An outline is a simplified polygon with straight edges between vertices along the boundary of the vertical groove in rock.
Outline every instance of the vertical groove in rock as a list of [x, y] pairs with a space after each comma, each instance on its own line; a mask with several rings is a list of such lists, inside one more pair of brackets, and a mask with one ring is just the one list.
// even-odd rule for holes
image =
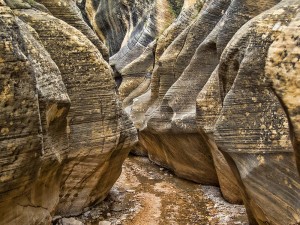
[[[299, 120], [298, 83], [296, 75], [298, 70], [298, 42], [297, 27], [299, 8], [299, 2], [292, 0], [281, 0], [253, 2], [249, 0], [239, 1], [212, 1], [207, 2], [196, 18], [187, 22], [188, 26], [171, 38], [172, 42], [160, 46], [160, 42], [168, 33], [172, 36], [172, 24], [156, 42], [154, 67], [150, 81], [142, 78], [133, 85], [128, 81], [133, 78], [126, 77], [126, 95], [132, 98], [124, 104], [139, 132], [139, 143], [135, 149], [138, 154], [147, 154], [152, 161], [174, 171], [178, 175], [204, 184], [214, 176], [215, 182], [219, 182], [224, 198], [231, 202], [243, 201], [247, 208], [250, 223], [257, 224], [269, 223], [270, 224], [299, 223], [299, 179], [296, 164], [299, 168]], [[203, 172], [203, 165], [216, 169], [216, 173], [202, 174], [200, 180], [198, 175]], [[147, 69], [152, 66], [143, 55], [134, 62], [138, 65], [147, 62]], [[125, 71], [128, 75], [137, 68], [129, 64]], [[206, 154], [210, 157], [198, 156], [199, 152]], [[138, 82], [143, 88], [137, 89]], [[180, 19], [175, 20], [180, 24]], [[195, 173], [195, 168], [199, 173]]]

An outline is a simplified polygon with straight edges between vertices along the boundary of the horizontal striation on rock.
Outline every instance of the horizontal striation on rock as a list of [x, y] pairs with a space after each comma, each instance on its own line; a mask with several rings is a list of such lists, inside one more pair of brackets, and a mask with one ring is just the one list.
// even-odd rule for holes
[[[80, 31], [68, 24], [48, 13], [45, 6], [39, 4], [41, 11], [32, 3], [8, 0], [8, 5], [12, 7], [13, 11], [4, 2], [0, 0], [0, 59], [1, 83], [0, 88], [1, 120], [0, 128], [1, 134], [0, 144], [1, 148], [0, 193], [0, 224], [50, 224], [52, 216], [56, 214], [65, 215], [73, 215], [82, 213], [84, 208], [104, 199], [121, 172], [121, 166], [128, 153], [137, 140], [136, 131], [127, 115], [123, 110], [115, 91], [115, 83], [109, 66], [95, 45]], [[63, 15], [62, 10], [55, 12]]]
[[157, 96], [161, 99], [172, 85], [179, 77], [183, 71], [188, 65], [195, 51], [198, 46], [206, 37], [216, 25], [222, 16], [222, 15], [228, 6], [230, 2], [225, 0], [223, 1], [212, 1], [205, 7], [201, 10], [197, 17], [168, 47], [159, 59], [158, 65], [153, 72], [153, 80], [151, 86], [152, 95], [155, 97]]
[[52, 1], [54, 0], [38, 0], [36, 1], [44, 5], [55, 17], [60, 19], [64, 21], [70, 25], [76, 28], [84, 34], [99, 50], [105, 60], [108, 61], [109, 59], [109, 55], [107, 47], [103, 44], [91, 28], [86, 24], [80, 11], [76, 4], [76, 2], [72, 0], [65, 0], [62, 2], [58, 0]]
[[[1, 114], [1, 128], [3, 136], [1, 140], [1, 153], [7, 156], [1, 155], [0, 216], [0, 224], [49, 224], [51, 220], [51, 214], [58, 202], [59, 183], [61, 176], [60, 170], [63, 153], [66, 149], [57, 146], [63, 145], [64, 134], [60, 131], [62, 126], [53, 126], [53, 120], [62, 122], [69, 108], [70, 101], [58, 69], [47, 52], [39, 42], [37, 35], [32, 28], [25, 24], [14, 16], [8, 7], [1, 6], [1, 36], [4, 37], [1, 51], [1, 76], [5, 77], [1, 92], [1, 105], [4, 104]], [[55, 140], [52, 146], [54, 148], [58, 147], [55, 153], [48, 144], [51, 139]]]
[[[131, 28], [132, 32], [128, 33], [128, 36], [124, 38], [122, 46], [120, 50], [110, 58], [110, 64], [114, 66], [119, 73], [126, 65], [130, 63], [141, 55], [147, 46], [153, 41], [172, 23], [175, 18], [175, 15], [172, 8], [172, 5], [169, 0], [158, 0], [150, 4], [148, 13], [144, 8], [144, 13], [141, 17], [135, 27]], [[178, 4], [177, 1], [173, 4]], [[184, 1], [180, 0], [179, 3]]]
[[249, 22], [238, 31], [223, 53], [221, 58], [219, 72], [221, 92], [224, 97], [222, 110], [216, 124], [215, 136], [217, 144], [224, 154], [232, 169], [234, 170], [242, 191], [243, 199], [248, 211], [250, 223], [267, 224], [299, 224], [300, 194], [300, 180], [295, 161], [288, 123], [288, 117], [274, 92], [270, 81], [264, 71], [268, 50], [273, 41], [281, 34], [281, 27], [287, 26], [300, 10], [299, 1], [284, 0], [274, 7], [258, 16]]
[[[163, 95], [177, 78], [173, 73], [185, 68], [182, 64], [187, 65], [193, 53], [194, 46], [200, 43], [202, 38], [213, 29], [215, 25], [222, 16], [222, 10], [217, 7], [230, 3], [222, 1], [215, 5], [211, 3], [205, 6], [194, 21], [191, 21], [191, 25], [187, 28], [168, 46], [162, 55], [157, 61], [153, 73], [151, 81], [151, 89], [144, 95], [139, 97], [134, 101], [131, 114], [135, 124], [141, 130], [143, 134], [140, 139], [145, 138], [146, 135], [153, 136], [162, 136], [168, 133], [177, 137], [178, 149], [182, 149], [176, 153], [176, 149], [172, 148], [168, 149], [169, 145], [167, 140], [160, 138], [162, 145], [161, 149], [152, 146], [156, 144], [147, 142], [147, 145], [142, 146], [143, 149], [147, 149], [150, 159], [160, 164], [160, 163], [175, 171], [179, 175], [186, 177], [182, 174], [189, 174], [189, 179], [199, 182], [217, 184], [217, 177], [214, 168], [211, 154], [207, 144], [199, 144], [199, 139], [201, 143], [205, 143], [198, 134], [196, 129], [187, 133], [179, 131], [172, 132], [170, 129], [171, 123], [168, 123], [168, 116], [173, 114], [172, 108], [168, 106], [162, 106], [165, 113], [160, 113], [160, 106]], [[207, 157], [191, 157], [193, 152], [209, 156]], [[210, 176], [200, 175], [204, 166], [208, 172]], [[185, 133], [191, 135], [190, 141], [186, 144], [184, 140], [186, 137]], [[155, 120], [155, 116], [160, 119], [156, 124]], [[144, 98], [148, 96], [147, 105]], [[195, 171], [195, 164], [198, 171], [198, 175]], [[210, 20], [213, 18], [214, 12], [216, 16], [214, 20]], [[181, 148], [180, 142], [185, 143]], [[144, 143], [141, 139], [139, 144]], [[159, 91], [162, 94], [158, 95]], [[141, 119], [145, 121], [138, 121]], [[160, 153], [162, 150], [164, 154]]]
[[[184, 134], [186, 133], [170, 134], [166, 133], [157, 135], [146, 131], [141, 131], [139, 135], [140, 140], [139, 143], [142, 147], [146, 148], [148, 152], [148, 155], [151, 160], [159, 165], [169, 169], [173, 171], [177, 176], [186, 178], [195, 182], [213, 185], [217, 185], [217, 179], [213, 165], [212, 167], [213, 161], [210, 151], [203, 151], [203, 149], [207, 150], [208, 146], [207, 142], [201, 139], [198, 134]], [[155, 154], [151, 154], [150, 150], [156, 153]], [[179, 158], [178, 155], [178, 151], [181, 153]], [[192, 164], [187, 164], [187, 161], [191, 162]], [[206, 175], [210, 173], [210, 176]]]
[[[156, 41], [150, 43], [145, 50], [141, 55], [141, 56], [134, 60], [120, 71], [121, 76], [122, 78], [122, 82], [118, 90], [119, 91], [120, 99], [123, 100], [123, 106], [124, 108], [132, 104], [132, 100], [136, 97], [143, 93], [139, 91], [137, 95], [131, 94], [140, 86], [146, 86], [146, 91], [149, 86], [150, 82], [147, 82], [147, 80], [150, 81], [151, 75], [152, 70], [155, 58], [155, 52]], [[148, 85], [140, 85], [143, 83], [148, 83]]]
[[[141, 79], [134, 86], [128, 83], [126, 95], [131, 97], [130, 102], [126, 102], [125, 106], [139, 132], [139, 142], [134, 151], [138, 154], [148, 154], [149, 158], [158, 164], [174, 171], [178, 175], [204, 184], [214, 176], [215, 182], [219, 182], [224, 198], [229, 201], [237, 203], [242, 200], [246, 206], [251, 224], [295, 224], [299, 223], [299, 176], [296, 165], [299, 164], [299, 146], [298, 125], [299, 121], [298, 82], [296, 75], [298, 71], [298, 43], [297, 26], [299, 10], [299, 2], [291, 0], [257, 1], [212, 1], [206, 2], [202, 10], [194, 20], [187, 20], [189, 25], [182, 31], [176, 33], [176, 37], [164, 46], [164, 37], [173, 34], [172, 25], [181, 21], [177, 19], [158, 39], [155, 46], [155, 59], [149, 88], [149, 80]], [[216, 170], [216, 175], [202, 173], [201, 163], [206, 166], [211, 163], [211, 168]], [[136, 63], [142, 65], [148, 61], [144, 56], [137, 59]], [[129, 66], [125, 69], [127, 75], [135, 69]], [[209, 157], [199, 156], [199, 151], [209, 155]], [[135, 88], [140, 81], [144, 88]], [[199, 169], [200, 173], [194, 173], [194, 169]]]
[[182, 0], [176, 2], [167, 0], [160, 0], [156, 1], [152, 0], [125, 1], [121, 0], [115, 1], [95, 1], [87, 0], [85, 5], [88, 17], [94, 29], [100, 38], [102, 38], [109, 47], [111, 56], [112, 54], [111, 62], [117, 69], [119, 71], [125, 66], [140, 55], [148, 44], [152, 42], [170, 23], [174, 18], [174, 14], [178, 13], [174, 8], [180, 7]]
[[[114, 94], [114, 83], [108, 65], [102, 59], [101, 55], [97, 50], [80, 32], [56, 19], [48, 16], [28, 11], [20, 11], [20, 17], [30, 24], [35, 29], [44, 45], [60, 69], [63, 79], [68, 91], [72, 104], [67, 118], [68, 122], [67, 126], [69, 130], [69, 151], [67, 163], [64, 168], [60, 196], [60, 204], [57, 212], [60, 214], [78, 214], [82, 209], [90, 204], [102, 199], [118, 177], [120, 172], [120, 164], [114, 162], [119, 160], [122, 162], [125, 158], [129, 149], [121, 151], [121, 146], [129, 144], [118, 141], [125, 141], [121, 138], [125, 127], [125, 132], [134, 134], [129, 121], [124, 124], [121, 120], [127, 117], [123, 114], [120, 106]], [[92, 195], [88, 197], [98, 186], [99, 181], [104, 182], [103, 190], [98, 190], [97, 195]], [[57, 31], [55, 38], [49, 38], [49, 32]], [[108, 179], [104, 176], [111, 170], [115, 170]], [[68, 42], [57, 42], [58, 37], [68, 40]], [[66, 28], [63, 30], [56, 30], [55, 27], [59, 25]], [[120, 154], [112, 154], [113, 151], [120, 151]], [[99, 179], [94, 179], [95, 175]]]
[[[200, 13], [195, 21], [181, 33], [165, 51], [162, 55], [153, 71], [153, 76], [151, 82], [152, 88], [149, 94], [152, 98], [149, 102], [148, 110], [142, 118], [146, 121], [134, 124], [144, 133], [140, 138], [141, 139], [147, 135], [163, 135], [167, 133], [172, 134], [185, 134], [196, 135], [203, 132], [197, 127], [196, 118], [196, 101], [198, 94], [206, 84], [215, 69], [215, 79], [217, 79], [218, 70], [216, 68], [219, 63], [219, 59], [222, 52], [231, 38], [240, 27], [253, 17], [276, 4], [279, 1], [274, 1], [264, 2], [261, 4], [250, 1], [215, 2], [211, 0]], [[164, 164], [167, 160], [171, 165], [174, 161], [189, 157], [185, 154], [192, 155], [186, 151], [180, 152], [178, 145], [178, 150], [177, 157], [173, 157], [174, 153], [170, 154], [166, 148], [160, 150], [151, 146], [148, 142], [146, 146], [141, 146], [142, 141], [140, 141], [139, 149], [148, 149], [149, 158], [158, 163], [160, 159]], [[217, 156], [215, 164], [222, 163], [216, 167], [220, 177], [225, 175], [225, 170], [228, 171], [227, 177], [233, 176], [224, 158], [222, 160], [218, 160], [223, 154], [215, 152], [219, 150], [215, 146], [212, 135], [207, 136], [198, 135], [198, 139], [203, 139], [202, 142], [207, 142], [207, 148], [199, 147], [200, 151], [207, 152], [214, 152]], [[233, 179], [232, 182], [227, 182], [223, 182], [221, 186], [223, 191], [224, 197], [231, 202], [241, 202], [237, 183], [232, 185]], [[134, 121], [140, 118], [140, 110], [145, 108], [145, 95], [138, 98], [134, 101], [131, 114]], [[216, 13], [215, 24], [210, 20], [212, 13]], [[185, 162], [188, 166], [196, 158], [191, 158]], [[179, 39], [183, 41], [180, 48], [175, 45], [179, 43]], [[192, 165], [202, 163], [201, 158]], [[170, 168], [177, 171], [173, 163]], [[178, 54], [174, 54], [176, 47], [179, 51]], [[218, 178], [221, 180], [226, 181], [227, 178]], [[166, 151], [163, 155], [158, 151]], [[200, 181], [198, 176], [193, 179]], [[172, 69], [171, 61], [175, 67]], [[166, 160], [169, 156], [173, 159]], [[221, 104], [221, 98], [217, 104]], [[141, 128], [136, 124], [142, 124]], [[234, 187], [235, 191], [229, 191]], [[213, 110], [216, 108], [212, 107], [209, 109]], [[217, 85], [215, 89], [220, 89]], [[208, 136], [213, 140], [208, 140]], [[178, 72], [179, 76], [174, 74]], [[205, 122], [205, 113], [203, 120]], [[193, 47], [198, 44], [197, 48]], [[141, 107], [137, 106], [141, 103]], [[210, 126], [214, 127], [214, 123]], [[193, 166], [189, 169], [193, 170]], [[207, 176], [211, 176], [210, 172]], [[224, 195], [225, 191], [228, 195]]]
[[50, 224], [54, 215], [72, 216], [82, 213], [86, 208], [103, 200], [121, 172], [121, 166], [129, 151], [142, 155], [146, 155], [155, 163], [173, 171], [176, 175], [202, 184], [219, 185], [223, 196], [228, 202], [245, 204], [250, 224], [267, 224], [280, 225], [300, 223], [300, 171], [299, 62], [299, 45], [300, 5], [299, 0], [202, 0], [137, 0], [118, 0], [114, 1], [96, 0], [77, 1], [73, 0], [58, 1], [0, 0], [0, 166], [0, 224]]
[[[162, 102], [156, 113], [154, 113], [148, 123], [148, 127], [158, 130], [160, 126], [168, 129], [168, 124], [172, 126], [169, 128], [177, 132], [194, 132], [198, 129], [195, 125], [195, 105], [196, 97], [206, 83], [212, 73], [215, 69], [219, 62], [220, 55], [235, 32], [245, 23], [251, 18], [274, 5], [278, 1], [269, 1], [265, 5], [256, 3], [254, 5], [252, 1], [232, 1], [224, 15], [212, 31], [207, 36], [199, 46], [189, 64], [185, 69], [177, 80], [168, 90], [163, 97]], [[162, 114], [164, 119], [160, 119]], [[168, 110], [169, 106], [172, 110]], [[184, 87], [190, 87], [187, 89]]]
[[140, 57], [139, 57], [124, 67], [120, 72], [123, 79], [122, 84], [119, 89], [119, 91], [121, 98], [124, 98], [123, 107], [129, 107], [129, 111], [132, 104], [133, 97], [134, 98], [145, 93], [149, 89], [150, 79], [157, 62], [165, 50], [196, 16], [198, 13], [202, 5], [195, 0], [193, 1], [185, 1], [180, 13], [174, 22], [158, 37], [157, 41], [150, 43]]
[[155, 0], [150, 0], [126, 1], [122, 0], [110, 1], [102, 0], [98, 1], [92, 0], [86, 0], [86, 9], [88, 17], [94, 29], [97, 33], [100, 38], [106, 43], [110, 51], [110, 55], [113, 55], [119, 51], [121, 47], [124, 40], [127, 41], [130, 35], [133, 31], [133, 28], [137, 26], [140, 20], [145, 20], [145, 18], [151, 9], [151, 8]]

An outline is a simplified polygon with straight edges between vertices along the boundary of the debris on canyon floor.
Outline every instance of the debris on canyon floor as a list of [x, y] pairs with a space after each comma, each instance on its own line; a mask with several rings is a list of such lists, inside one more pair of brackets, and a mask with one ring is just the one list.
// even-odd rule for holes
[[[214, 225], [219, 225], [223, 224], [230, 225], [248, 225], [247, 216], [244, 206], [240, 205], [235, 205], [227, 203], [221, 196], [219, 188], [211, 186], [204, 186], [185, 180], [176, 177], [169, 171], [154, 164], [144, 157], [129, 156], [125, 161], [122, 174], [110, 192], [109, 196], [100, 204], [88, 210], [83, 214], [73, 219], [78, 222], [75, 224], [96, 225], [185, 225], [189, 224], [205, 225], [209, 224]], [[68, 225], [61, 218], [56, 224]]]

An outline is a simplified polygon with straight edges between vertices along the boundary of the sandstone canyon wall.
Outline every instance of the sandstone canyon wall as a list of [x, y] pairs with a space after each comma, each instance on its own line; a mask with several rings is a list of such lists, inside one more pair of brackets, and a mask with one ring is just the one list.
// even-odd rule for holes
[[77, 6], [75, 0], [0, 0], [0, 102], [1, 106], [0, 139], [1, 152], [0, 165], [0, 224], [50, 224], [54, 215], [70, 216], [82, 213], [86, 208], [104, 199], [120, 173], [122, 163], [131, 149], [135, 154], [146, 155], [155, 163], [171, 170], [178, 176], [203, 184], [219, 185], [224, 198], [229, 202], [245, 204], [250, 224], [300, 224], [300, 77], [300, 0], [128, 0], [89, 0], [77, 1], [82, 11]]
[[178, 176], [204, 184], [220, 185], [224, 198], [231, 202], [245, 204], [251, 224], [298, 224], [300, 219], [299, 136], [299, 25], [300, 1], [292, 0], [253, 1], [247, 0], [209, 0], [204, 2], [196, 1], [184, 1], [180, 12], [175, 20], [158, 37], [142, 47], [143, 51], [137, 51], [136, 47], [127, 49], [135, 40], [134, 36], [122, 38], [122, 48], [111, 57], [110, 62], [123, 79], [118, 91], [124, 107], [129, 114], [139, 132], [139, 142], [133, 152], [137, 154], [147, 155], [154, 162], [173, 171]]
[[1, 82], [0, 86], [1, 106], [1, 130], [0, 213], [0, 224], [50, 224], [54, 215], [68, 216], [82, 213], [84, 209], [104, 199], [121, 172], [121, 166], [131, 147], [137, 140], [136, 131], [128, 117], [122, 109], [116, 94], [112, 70], [102, 56], [106, 49], [89, 27], [85, 24], [72, 1], [6, 1], [0, 0], [0, 60]]

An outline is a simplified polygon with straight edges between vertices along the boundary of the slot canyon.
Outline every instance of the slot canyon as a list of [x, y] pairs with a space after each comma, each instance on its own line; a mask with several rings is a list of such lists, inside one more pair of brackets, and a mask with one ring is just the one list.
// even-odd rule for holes
[[300, 225], [300, 0], [0, 0], [0, 225]]

